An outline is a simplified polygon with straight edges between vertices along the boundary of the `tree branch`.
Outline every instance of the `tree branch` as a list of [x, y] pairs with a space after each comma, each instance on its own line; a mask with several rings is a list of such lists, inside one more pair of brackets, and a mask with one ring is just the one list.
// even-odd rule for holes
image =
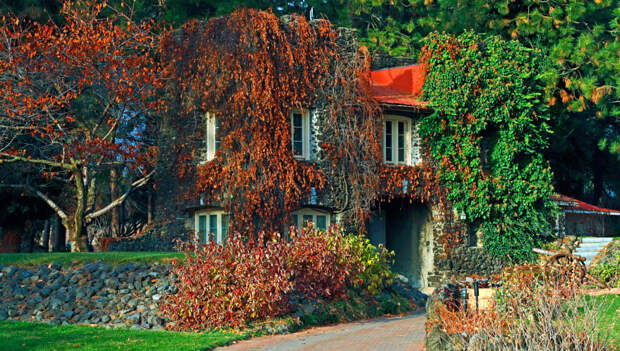
[[0, 184], [0, 187], [23, 188], [39, 197], [47, 204], [51, 207], [62, 220], [66, 220], [68, 217], [66, 213], [52, 200], [47, 196], [40, 191], [29, 185], [23, 184]]
[[121, 205], [130, 193], [135, 189], [147, 184], [150, 179], [154, 173], [153, 171], [144, 177], [137, 180], [133, 182], [129, 188], [123, 195], [109, 203], [108, 205], [100, 209], [85, 216], [85, 220], [87, 223], [93, 219], [102, 215], [108, 212], [115, 207]]
[[0, 156], [8, 157], [10, 159], [4, 161], [19, 161], [29, 163], [47, 165], [47, 166], [63, 168], [64, 169], [71, 170], [74, 168], [73, 165], [56, 162], [51, 161], [42, 159], [32, 159], [11, 154], [3, 152], [0, 152]]

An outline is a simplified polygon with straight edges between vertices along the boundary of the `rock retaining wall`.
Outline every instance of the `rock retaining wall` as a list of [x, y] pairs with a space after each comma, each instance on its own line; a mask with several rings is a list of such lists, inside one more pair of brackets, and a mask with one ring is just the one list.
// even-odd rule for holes
[[0, 320], [9, 319], [44, 322], [58, 325], [78, 323], [96, 325], [128, 326], [147, 329], [163, 329], [168, 322], [158, 307], [158, 303], [165, 293], [175, 292], [174, 277], [169, 273], [170, 265], [144, 265], [131, 263], [115, 266], [97, 262], [64, 267], [54, 264], [26, 268], [11, 266], [0, 266]]

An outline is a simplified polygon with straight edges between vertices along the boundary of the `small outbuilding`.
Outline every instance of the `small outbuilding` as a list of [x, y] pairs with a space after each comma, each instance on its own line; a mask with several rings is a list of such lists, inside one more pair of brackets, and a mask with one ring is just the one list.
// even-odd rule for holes
[[611, 232], [612, 226], [610, 222], [620, 220], [620, 211], [600, 207], [560, 194], [551, 196], [553, 200], [558, 205], [561, 211], [558, 218], [558, 232], [563, 235], [588, 236], [614, 236], [618, 233]]

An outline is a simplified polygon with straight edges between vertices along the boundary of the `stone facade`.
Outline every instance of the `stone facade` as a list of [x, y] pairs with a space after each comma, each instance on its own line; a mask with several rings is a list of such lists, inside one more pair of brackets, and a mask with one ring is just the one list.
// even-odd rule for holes
[[[380, 204], [375, 214], [374, 220], [370, 223], [368, 234], [374, 243], [381, 243], [396, 252], [396, 262], [394, 268], [408, 278], [409, 282], [416, 287], [437, 286], [444, 276], [496, 273], [501, 267], [500, 262], [488, 256], [483, 248], [476, 243], [472, 246], [470, 238], [463, 238], [463, 243], [447, 254], [444, 250], [444, 244], [439, 241], [446, 225], [458, 227], [459, 233], [468, 233], [467, 229], [455, 213], [442, 213], [437, 204], [411, 204], [407, 201], [407, 205], [398, 210], [392, 205]], [[410, 120], [409, 158], [411, 167], [423, 162], [423, 142], [419, 135], [419, 123], [423, 113], [430, 112], [410, 105], [381, 105], [384, 115], [396, 116], [396, 120]], [[321, 113], [324, 106], [321, 101], [316, 101], [304, 108], [310, 110], [309, 122], [310, 150], [309, 161], [314, 162], [319, 161], [319, 143], [321, 139]], [[353, 56], [359, 45], [354, 31], [344, 28], [339, 28], [338, 46], [342, 52], [343, 60]], [[380, 54], [372, 57], [372, 69], [377, 70], [386, 68], [416, 64], [415, 59], [394, 57]], [[319, 207], [323, 210], [328, 211], [335, 206], [331, 198], [333, 194], [317, 193], [313, 191], [308, 197], [305, 205]], [[188, 203], [186, 207], [191, 218], [185, 222], [191, 230], [195, 230], [194, 212], [204, 214], [213, 208], [204, 208], [210, 201], [200, 201], [200, 204]], [[344, 212], [331, 216], [331, 223], [346, 223], [347, 209]], [[287, 23], [291, 18], [284, 17], [282, 22]], [[415, 185], [403, 183], [403, 188]], [[212, 207], [219, 205], [211, 203]]]

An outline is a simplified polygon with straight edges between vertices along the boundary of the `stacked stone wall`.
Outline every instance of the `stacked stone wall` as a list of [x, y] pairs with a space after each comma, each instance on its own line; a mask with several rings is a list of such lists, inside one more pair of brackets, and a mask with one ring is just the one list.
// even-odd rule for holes
[[175, 292], [175, 278], [170, 272], [170, 265], [159, 264], [147, 265], [130, 263], [115, 266], [99, 262], [80, 265], [76, 264], [66, 267], [56, 264], [44, 265], [37, 267], [0, 266], [0, 320], [8, 319], [51, 323], [56, 325], [75, 324], [124, 326], [145, 329], [163, 329], [169, 322], [160, 310], [158, 305], [165, 294]]

